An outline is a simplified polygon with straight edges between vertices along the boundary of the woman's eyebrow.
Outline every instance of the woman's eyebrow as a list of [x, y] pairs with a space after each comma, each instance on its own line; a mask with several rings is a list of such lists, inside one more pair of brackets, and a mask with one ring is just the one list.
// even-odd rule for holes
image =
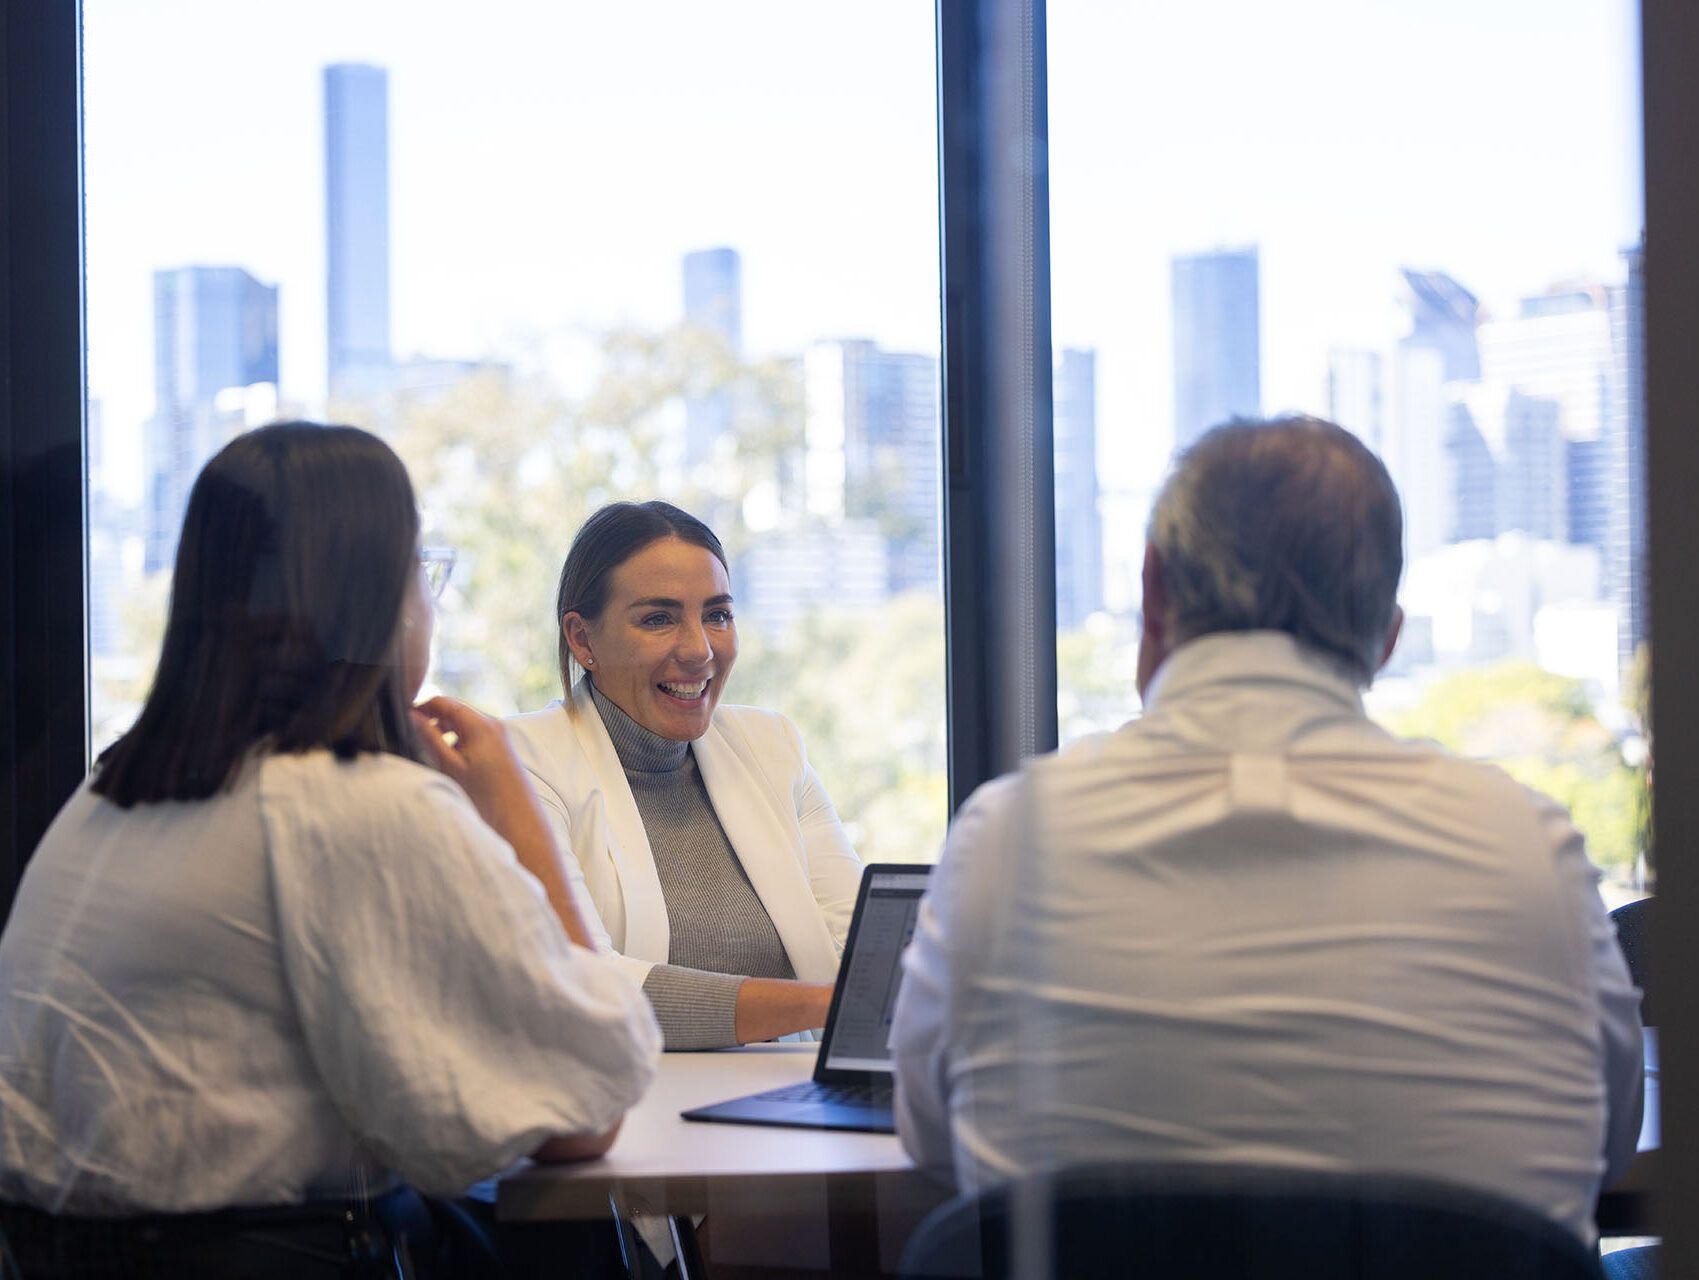
[[[661, 608], [682, 609], [684, 604], [675, 598], [659, 597], [647, 597], [630, 602], [626, 608], [633, 610], [648, 608]], [[728, 593], [712, 596], [704, 601], [703, 608], [709, 608], [732, 604], [734, 598]]]

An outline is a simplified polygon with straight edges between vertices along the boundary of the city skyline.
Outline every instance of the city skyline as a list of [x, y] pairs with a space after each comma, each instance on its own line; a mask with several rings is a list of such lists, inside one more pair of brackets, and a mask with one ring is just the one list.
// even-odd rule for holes
[[[684, 5], [647, 16], [498, 4], [444, 41], [446, 9], [378, 3], [352, 11], [313, 2], [264, 31], [266, 59], [241, 59], [242, 17], [204, 0], [164, 0], [144, 13], [96, 0], [85, 9], [89, 212], [89, 365], [117, 451], [151, 412], [147, 360], [130, 350], [146, 327], [150, 270], [191, 261], [237, 262], [282, 288], [283, 395], [311, 410], [322, 353], [319, 80], [325, 63], [371, 60], [390, 70], [394, 222], [394, 351], [504, 360], [526, 370], [578, 368], [586, 334], [625, 322], [659, 329], [676, 315], [679, 256], [702, 245], [737, 244], [743, 257], [744, 347], [754, 357], [801, 348], [818, 335], [867, 336], [889, 350], [935, 351], [938, 324], [932, 15], [897, 3], [870, 3], [828, 36], [843, 58], [825, 67], [786, 54], [821, 37], [825, 15], [753, 0], [740, 26]], [[1443, 265], [1500, 312], [1561, 277], [1607, 277], [1640, 226], [1633, 6], [1613, 4], [1559, 12], [1521, 0], [1496, 6], [1490, 23], [1460, 1], [1370, 12], [1305, 0], [1276, 23], [1249, 4], [1186, 12], [1079, 3], [1051, 12], [1052, 307], [1055, 344], [1099, 351], [1100, 477], [1108, 494], [1147, 485], [1167, 459], [1171, 359], [1166, 274], [1171, 256], [1236, 242], [1261, 246], [1264, 407], [1274, 410], [1318, 403], [1333, 347], [1383, 345], [1398, 334], [1397, 267]], [[1444, 62], [1476, 91], [1436, 97], [1419, 68]], [[1210, 83], [1237, 86], [1199, 99], [1195, 50], [1210, 49]], [[634, 76], [612, 52], [641, 38], [646, 65]], [[1559, 100], [1545, 91], [1564, 66], [1585, 70]], [[1140, 76], [1107, 73], [1117, 50], [1132, 50]], [[1228, 19], [1248, 38], [1224, 49], [1210, 35]], [[1125, 144], [1134, 121], [1162, 118], [1161, 133]], [[865, 94], [870, 71], [886, 88]]]

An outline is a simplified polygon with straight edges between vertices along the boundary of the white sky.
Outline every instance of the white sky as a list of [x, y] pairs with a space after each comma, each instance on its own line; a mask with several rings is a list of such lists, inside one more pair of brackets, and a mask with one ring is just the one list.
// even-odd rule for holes
[[[647, 0], [643, 2], [303, 0], [268, 13], [226, 0], [84, 0], [90, 393], [102, 400], [110, 470], [139, 481], [139, 430], [152, 405], [151, 271], [191, 263], [240, 265], [280, 289], [282, 394], [313, 409], [324, 382], [321, 67], [332, 61], [372, 61], [390, 68], [393, 337], [396, 354], [546, 360], [563, 336], [622, 322], [665, 326], [681, 311], [680, 256], [689, 249], [728, 243], [743, 253], [745, 345], [755, 355], [797, 350], [817, 336], [871, 336], [891, 349], [936, 350], [938, 325], [932, 0]], [[1619, 279], [1618, 251], [1641, 230], [1637, 32], [1631, 0], [1124, 0], [1050, 0], [1053, 313], [1056, 342], [1099, 348], [1100, 479], [1112, 491], [1144, 485], [1163, 465], [1170, 438], [1169, 255], [1223, 244], [1261, 245], [1264, 408], [1322, 408], [1329, 345], [1380, 346], [1400, 331], [1398, 266], [1446, 269], [1502, 314], [1522, 295], [1576, 274]]]

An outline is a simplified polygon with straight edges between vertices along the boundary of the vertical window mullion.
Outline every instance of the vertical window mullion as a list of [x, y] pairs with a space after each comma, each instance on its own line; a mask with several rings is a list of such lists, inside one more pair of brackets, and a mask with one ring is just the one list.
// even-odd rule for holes
[[977, 784], [1056, 744], [1055, 535], [1050, 319], [1045, 18], [1044, 0], [938, 0], [944, 491], [943, 495], [950, 801], [953, 812]]

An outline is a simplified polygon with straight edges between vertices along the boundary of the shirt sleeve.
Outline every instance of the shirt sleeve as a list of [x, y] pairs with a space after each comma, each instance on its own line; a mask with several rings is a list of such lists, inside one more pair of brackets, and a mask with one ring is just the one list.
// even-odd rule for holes
[[989, 964], [993, 938], [1005, 913], [1005, 894], [998, 893], [1008, 852], [1005, 846], [1021, 781], [1014, 775], [988, 783], [973, 794], [952, 823], [942, 853], [919, 908], [914, 935], [904, 957], [904, 976], [894, 1010], [892, 1033], [897, 1129], [904, 1148], [920, 1167], [938, 1178], [955, 1181], [951, 1120], [951, 1043], [963, 1014], [961, 990]]
[[1609, 1187], [1625, 1170], [1636, 1154], [1644, 1099], [1644, 1071], [1639, 989], [1632, 982], [1613, 925], [1599, 891], [1600, 872], [1586, 855], [1583, 838], [1562, 806], [1542, 795], [1533, 792], [1544, 832], [1554, 852], [1554, 866], [1578, 906], [1586, 951], [1582, 968], [1591, 978], [1599, 1018], [1601, 1063], [1606, 1109], [1603, 1186]]
[[554, 1135], [604, 1132], [643, 1094], [654, 1074], [659, 1034], [639, 987], [610, 960], [571, 943], [536, 882], [451, 781], [400, 759], [366, 757], [354, 762], [279, 761], [293, 767], [268, 776], [261, 800], [284, 967], [309, 1051], [335, 1107], [375, 1156], [426, 1193], [449, 1194], [504, 1168]]
[[723, 1048], [736, 1045], [736, 1003], [744, 977], [667, 964], [651, 966], [641, 988], [651, 1003], [668, 1052]]
[[651, 962], [626, 956], [615, 948], [610, 935], [590, 892], [572, 842], [566, 807], [553, 784], [526, 765], [526, 771], [545, 814], [546, 822], [561, 852], [571, 891], [582, 919], [598, 953], [606, 957], [638, 984], [644, 984], [653, 966]]

